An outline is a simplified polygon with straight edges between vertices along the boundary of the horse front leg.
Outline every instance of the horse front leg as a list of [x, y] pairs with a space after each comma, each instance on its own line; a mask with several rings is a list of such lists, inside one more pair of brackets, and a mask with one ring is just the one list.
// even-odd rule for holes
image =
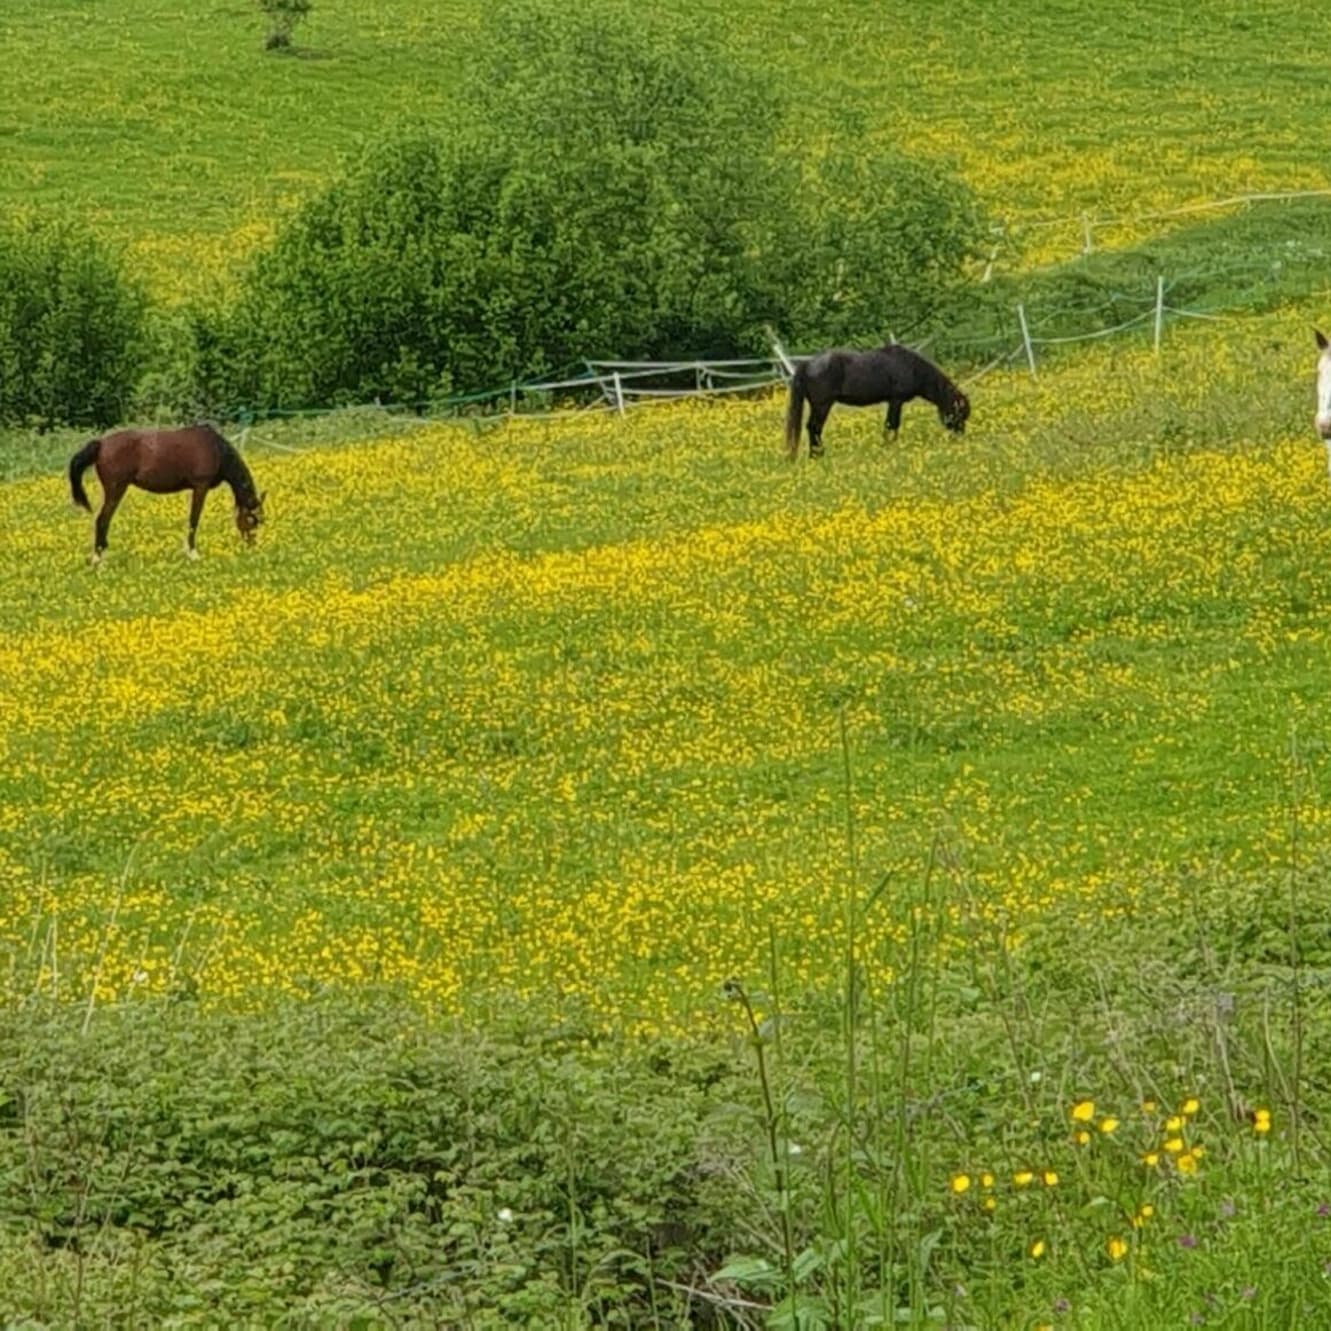
[[196, 547], [196, 533], [208, 491], [208, 486], [194, 486], [192, 493], [185, 549], [188, 558], [195, 560], [200, 557]]
[[885, 432], [891, 442], [895, 442], [900, 425], [903, 405], [902, 399], [891, 399], [888, 404], [885, 423]]
[[91, 562], [94, 567], [98, 567], [108, 546], [109, 526], [125, 490], [124, 484], [110, 483], [103, 482], [103, 501], [94, 525], [94, 545]]

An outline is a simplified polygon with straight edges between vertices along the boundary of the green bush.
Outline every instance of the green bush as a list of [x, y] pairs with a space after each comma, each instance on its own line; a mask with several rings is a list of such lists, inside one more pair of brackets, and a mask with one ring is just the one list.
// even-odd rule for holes
[[986, 222], [969, 188], [958, 178], [882, 146], [865, 151], [863, 135], [848, 134], [810, 163], [819, 187], [806, 190], [809, 213], [803, 220], [807, 239], [800, 254], [800, 270], [787, 295], [786, 321], [806, 345], [844, 344], [875, 345], [891, 333], [903, 338], [960, 293], [969, 262], [980, 257]]
[[0, 422], [48, 428], [58, 423], [103, 427], [124, 417], [145, 352], [147, 301], [143, 290], [127, 276], [120, 260], [89, 233], [71, 224], [28, 221], [0, 225]]
[[469, 122], [390, 137], [367, 149], [343, 179], [308, 203], [245, 274], [240, 296], [218, 328], [215, 390], [258, 408], [318, 406], [376, 399], [421, 402], [558, 370], [585, 357], [727, 355], [763, 347], [765, 324], [776, 324], [795, 342], [881, 338], [890, 326], [918, 318], [957, 280], [980, 232], [978, 212], [960, 183], [855, 136], [848, 151], [808, 164], [778, 148], [785, 109], [772, 81], [738, 62], [710, 36], [611, 2], [586, 10], [535, 0], [505, 0], [491, 15], [477, 49], [464, 61]]

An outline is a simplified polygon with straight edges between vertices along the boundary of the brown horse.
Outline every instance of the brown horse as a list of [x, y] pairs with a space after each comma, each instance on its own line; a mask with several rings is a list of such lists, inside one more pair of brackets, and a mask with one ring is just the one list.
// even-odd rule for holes
[[231, 487], [235, 501], [235, 523], [243, 538], [250, 543], [263, 519], [263, 495], [257, 494], [251, 473], [236, 449], [211, 426], [203, 423], [176, 429], [119, 431], [87, 442], [71, 459], [68, 470], [73, 503], [92, 512], [81, 479], [85, 468], [94, 464], [103, 490], [103, 503], [96, 518], [92, 562], [98, 565], [107, 546], [109, 524], [129, 485], [160, 494], [192, 490], [186, 547], [188, 557], [197, 558], [196, 531], [208, 492], [224, 481]]

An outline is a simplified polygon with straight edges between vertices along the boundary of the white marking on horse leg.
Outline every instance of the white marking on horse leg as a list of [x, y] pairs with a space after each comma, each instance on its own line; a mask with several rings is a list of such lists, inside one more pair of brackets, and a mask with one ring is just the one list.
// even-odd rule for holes
[[191, 560], [198, 560], [200, 557], [199, 551], [194, 547], [187, 544], [186, 547], [186, 555]]

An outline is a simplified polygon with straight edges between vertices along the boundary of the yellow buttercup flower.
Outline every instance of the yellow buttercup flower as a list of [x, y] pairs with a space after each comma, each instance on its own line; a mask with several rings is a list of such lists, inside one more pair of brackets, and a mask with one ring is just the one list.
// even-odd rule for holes
[[1043, 1239], [1038, 1239], [1030, 1244], [1028, 1251], [1030, 1257], [1034, 1259], [1039, 1259], [1044, 1255], [1047, 1249], [1046, 1241]]
[[1254, 1132], [1259, 1135], [1264, 1135], [1270, 1132], [1272, 1124], [1271, 1114], [1269, 1110], [1264, 1108], [1259, 1108], [1254, 1111], [1252, 1120]]
[[971, 1187], [971, 1180], [968, 1174], [962, 1173], [956, 1173], [951, 1176], [950, 1183], [950, 1189], [953, 1194], [960, 1195], [966, 1192]]
[[1033, 1181], [1035, 1176], [1033, 1172], [1028, 1170], [1020, 1170], [1013, 1174], [1012, 1181], [1015, 1187], [1020, 1188], [1024, 1188], [1030, 1185]]
[[1120, 1124], [1120, 1120], [1112, 1116], [1107, 1116], [1099, 1122], [1099, 1131], [1103, 1134], [1111, 1134], [1115, 1132]]
[[1191, 1117], [1196, 1115], [1199, 1110], [1199, 1100], [1194, 1097], [1189, 1097], [1181, 1104], [1179, 1112], [1184, 1117]]
[[1070, 1111], [1073, 1121], [1085, 1123], [1089, 1122], [1094, 1118], [1095, 1110], [1094, 1100], [1084, 1099], [1073, 1105]]
[[1122, 1259], [1128, 1251], [1129, 1246], [1126, 1240], [1118, 1236], [1111, 1236], [1106, 1242], [1106, 1250], [1110, 1260], [1116, 1262]]

